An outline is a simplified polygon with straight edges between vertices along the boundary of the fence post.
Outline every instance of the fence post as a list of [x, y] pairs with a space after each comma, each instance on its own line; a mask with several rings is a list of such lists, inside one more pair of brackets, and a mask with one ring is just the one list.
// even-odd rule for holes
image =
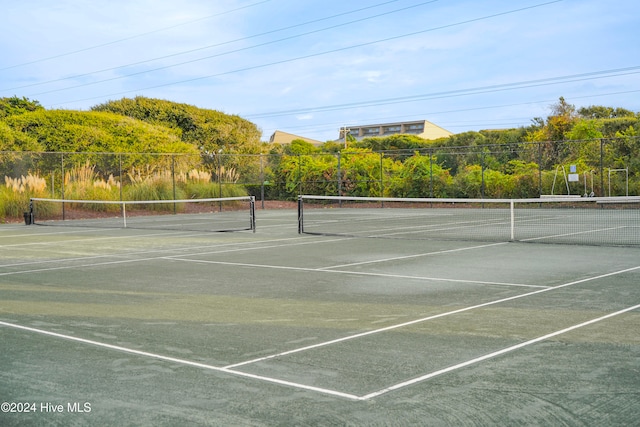
[[483, 147], [481, 155], [481, 198], [485, 198], [485, 152]]
[[176, 198], [176, 190], [175, 169], [175, 154], [171, 154], [171, 169], [172, 183], [172, 187], [174, 203], [174, 215], [177, 214], [177, 203], [175, 202]]
[[341, 152], [337, 152], [337, 173], [336, 177], [337, 181], [338, 196], [342, 196], [341, 173]]
[[[218, 183], [219, 193], [218, 197], [222, 199], [222, 158], [221, 160], [222, 153], [222, 149], [219, 149], [217, 155], [217, 163], [218, 163], [217, 167]], [[220, 201], [219, 204], [219, 211], [222, 212], [222, 201]]]
[[[65, 200], [65, 174], [64, 157], [64, 153], [61, 153], [61, 196], [62, 200]], [[63, 201], [62, 206], [62, 219], [65, 220], [65, 204]]]
[[433, 150], [429, 148], [428, 152], [430, 163], [430, 198], [434, 198], [434, 191], [433, 170]]
[[265, 184], [264, 175], [264, 174], [263, 154], [260, 154], [260, 171], [261, 191], [261, 201], [262, 209], [266, 208], [265, 207], [265, 191], [264, 182]]
[[542, 160], [542, 142], [538, 142], [538, 165], [539, 185], [539, 192], [538, 197], [541, 197], [543, 193], [542, 192], [542, 167], [543, 169]]
[[601, 197], [605, 196], [604, 191], [604, 139], [600, 139], [600, 195]]
[[301, 161], [302, 157], [301, 154], [298, 154], [298, 172], [297, 176], [298, 186], [298, 194], [302, 194], [302, 183], [301, 178], [302, 180], [301, 167]]
[[380, 197], [384, 197], [384, 180], [383, 161], [383, 153], [382, 151], [378, 154], [380, 154]]

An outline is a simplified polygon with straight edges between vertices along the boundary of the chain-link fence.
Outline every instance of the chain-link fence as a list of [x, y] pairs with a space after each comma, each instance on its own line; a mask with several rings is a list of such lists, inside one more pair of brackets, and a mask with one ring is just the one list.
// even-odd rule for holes
[[293, 155], [266, 154], [252, 155], [217, 153], [201, 155], [136, 153], [64, 153], [0, 152], [0, 177], [5, 177], [0, 193], [0, 218], [19, 216], [28, 197], [93, 200], [100, 199], [127, 200], [180, 199], [254, 195], [260, 208], [269, 200], [295, 200], [298, 194], [326, 195], [410, 197], [515, 198], [530, 198], [545, 195], [615, 196], [640, 194], [640, 154], [629, 148], [634, 145], [623, 139], [543, 142], [459, 147], [432, 147], [413, 150], [375, 152], [355, 149], [334, 153], [320, 153]]

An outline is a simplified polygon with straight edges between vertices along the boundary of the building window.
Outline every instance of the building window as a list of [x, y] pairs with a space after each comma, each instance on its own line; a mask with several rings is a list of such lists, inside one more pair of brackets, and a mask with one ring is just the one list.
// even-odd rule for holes
[[424, 131], [424, 124], [422, 123], [418, 123], [420, 124], [410, 124], [406, 126], [406, 129], [407, 133], [420, 133]]
[[383, 128], [384, 135], [385, 134], [391, 134], [400, 133], [401, 131], [401, 126], [397, 125], [399, 126], [388, 126]]

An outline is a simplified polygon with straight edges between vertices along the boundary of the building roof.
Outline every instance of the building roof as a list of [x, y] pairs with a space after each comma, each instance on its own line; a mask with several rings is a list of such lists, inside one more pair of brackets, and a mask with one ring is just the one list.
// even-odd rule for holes
[[309, 143], [317, 146], [323, 144], [323, 142], [297, 135], [288, 133], [282, 131], [276, 130], [271, 136], [269, 142], [272, 144], [290, 144], [294, 140], [302, 140]]
[[[368, 137], [380, 137], [398, 134], [412, 134], [428, 140], [436, 139], [446, 137], [453, 135], [451, 132], [426, 120], [420, 120], [416, 121], [408, 121], [400, 122], [349, 126], [348, 129], [351, 136], [358, 140]], [[344, 139], [344, 127], [340, 131], [340, 139]]]

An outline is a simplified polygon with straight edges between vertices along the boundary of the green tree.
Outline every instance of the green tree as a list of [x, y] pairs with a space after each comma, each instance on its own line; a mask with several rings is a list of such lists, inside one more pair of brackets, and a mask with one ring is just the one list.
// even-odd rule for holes
[[396, 134], [383, 137], [374, 137], [364, 138], [360, 141], [354, 143], [349, 145], [358, 148], [362, 148], [377, 152], [378, 151], [382, 151], [415, 149], [429, 146], [430, 142], [415, 135], [407, 134]]
[[567, 134], [568, 139], [575, 140], [590, 140], [598, 138], [602, 138], [604, 136], [600, 129], [600, 124], [597, 120], [593, 119], [586, 120], [577, 120], [573, 127]]
[[309, 154], [305, 155], [283, 155], [275, 173], [280, 177], [276, 182], [277, 190], [282, 197], [290, 199], [295, 199], [298, 194], [312, 194], [321, 195], [328, 194], [333, 195], [337, 194], [337, 179], [336, 175], [337, 167], [337, 157], [327, 154], [322, 154], [314, 155]]
[[567, 139], [569, 133], [573, 127], [577, 119], [576, 109], [574, 105], [567, 103], [563, 97], [560, 97], [558, 103], [551, 105], [551, 114], [547, 119], [547, 123], [546, 127], [547, 131], [547, 139], [551, 141], [562, 141]]
[[415, 155], [405, 160], [400, 169], [394, 176], [392, 182], [390, 191], [393, 196], [398, 197], [449, 197], [453, 180], [448, 170], [436, 163], [435, 158], [425, 156], [415, 153]]
[[368, 149], [358, 149], [353, 147], [342, 151], [340, 155], [341, 165], [341, 185], [342, 193], [346, 195], [357, 196], [383, 196], [382, 187], [384, 178], [393, 160], [384, 156], [380, 153], [374, 153]]
[[591, 106], [587, 107], [582, 107], [578, 109], [578, 114], [582, 117], [588, 119], [606, 119], [626, 117], [634, 117], [635, 113], [629, 110], [622, 108], [617, 108], [602, 106]]
[[35, 111], [7, 117], [4, 121], [14, 132], [22, 133], [35, 140], [43, 151], [64, 152], [109, 152], [126, 153], [145, 152], [166, 153], [170, 152], [179, 153], [196, 152], [192, 146], [181, 141], [179, 135], [173, 130], [167, 127], [150, 124], [116, 114], [100, 112], [86, 112], [67, 110], [48, 110], [40, 109]]
[[341, 151], [344, 147], [344, 143], [336, 141], [328, 141], [324, 143], [319, 147], [320, 151], [328, 153], [337, 153]]
[[19, 131], [13, 128], [7, 122], [0, 121], [0, 151], [42, 151], [43, 147], [38, 143], [37, 139], [32, 136]]
[[507, 163], [505, 170], [505, 173], [511, 176], [513, 181], [513, 189], [509, 195], [507, 196], [515, 198], [534, 198], [540, 196], [540, 191], [539, 187], [540, 181], [539, 165], [533, 162], [527, 162], [520, 160], [512, 160]]
[[215, 110], [203, 109], [191, 105], [163, 100], [143, 97], [137, 97], [112, 101], [93, 107], [93, 111], [110, 112], [138, 119], [153, 125], [167, 127], [173, 129], [183, 142], [190, 144], [200, 152], [205, 167], [212, 170], [218, 176], [222, 175], [222, 171], [234, 170], [239, 176], [241, 181], [254, 180], [255, 171], [260, 169], [259, 158], [254, 155], [262, 153], [261, 133], [256, 125], [236, 115], [229, 115]]
[[604, 137], [609, 138], [613, 138], [617, 137], [617, 134], [621, 132], [624, 133], [630, 128], [634, 128], [638, 131], [640, 131], [640, 117], [628, 116], [624, 117], [614, 118], [601, 120], [601, 129]]
[[301, 139], [295, 139], [289, 144], [284, 146], [284, 152], [287, 154], [310, 154], [315, 153], [321, 151], [316, 147], [310, 143]]
[[15, 97], [10, 97], [0, 98], [0, 119], [9, 116], [13, 115], [22, 114], [28, 112], [44, 109], [38, 101], [32, 101], [25, 97], [21, 98]]
[[[88, 161], [97, 166], [96, 173], [105, 178], [110, 174], [116, 175], [121, 169], [125, 171], [136, 165], [145, 164], [147, 169], [158, 169], [169, 170], [172, 164], [167, 157], [147, 153], [172, 153], [197, 154], [197, 149], [192, 145], [182, 141], [176, 131], [165, 126], [149, 124], [132, 118], [105, 112], [86, 112], [66, 110], [49, 110], [39, 109], [35, 111], [6, 117], [2, 123], [10, 128], [9, 136], [13, 135], [13, 146], [8, 148], [20, 151], [32, 150], [57, 153], [65, 153], [65, 165], [67, 169], [84, 164]], [[30, 165], [30, 169], [46, 174], [60, 168], [61, 156], [42, 155], [37, 164]], [[119, 157], [93, 153], [138, 153]], [[0, 134], [9, 134], [4, 127], [0, 126]]]
[[153, 124], [166, 126], [178, 130], [182, 140], [198, 147], [203, 154], [217, 153], [222, 149], [224, 153], [247, 154], [257, 154], [261, 151], [260, 132], [256, 125], [236, 115], [229, 115], [218, 111], [199, 108], [191, 105], [162, 100], [143, 97], [136, 97], [132, 99], [125, 98], [92, 107], [92, 111], [106, 111], [135, 118]]

